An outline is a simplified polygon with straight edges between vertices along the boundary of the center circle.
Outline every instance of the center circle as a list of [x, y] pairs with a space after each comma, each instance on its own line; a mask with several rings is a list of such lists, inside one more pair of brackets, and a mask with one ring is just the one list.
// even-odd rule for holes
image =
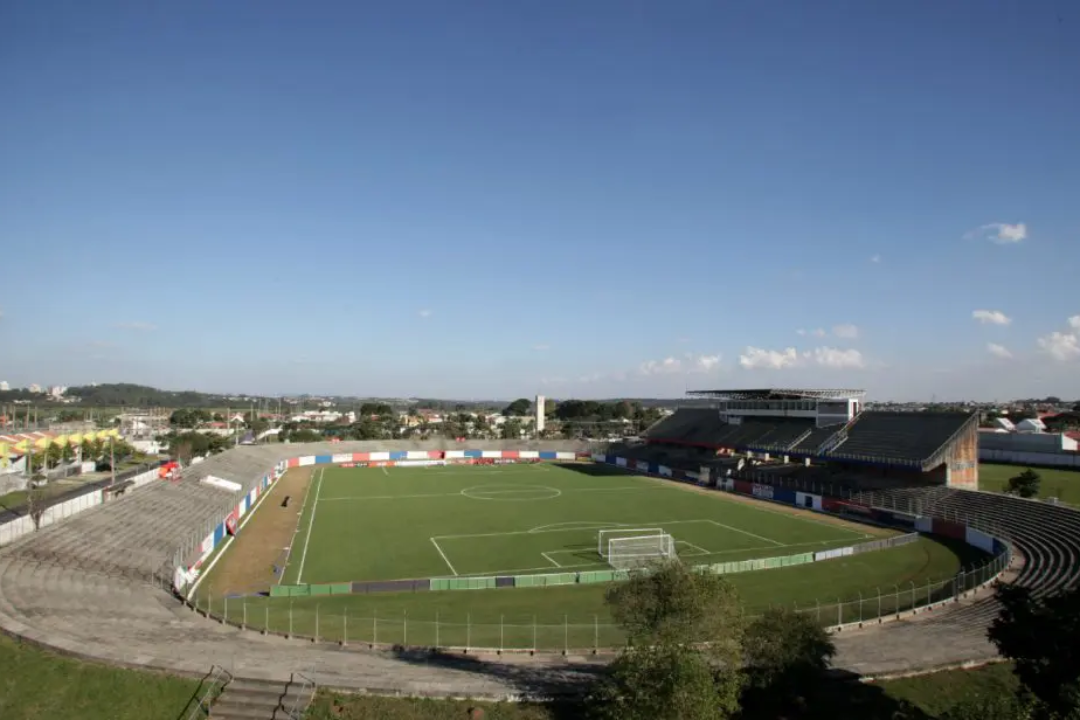
[[561, 490], [549, 486], [531, 485], [488, 484], [488, 485], [475, 486], [461, 490], [460, 494], [471, 499], [491, 501], [527, 501], [553, 499], [562, 495]]

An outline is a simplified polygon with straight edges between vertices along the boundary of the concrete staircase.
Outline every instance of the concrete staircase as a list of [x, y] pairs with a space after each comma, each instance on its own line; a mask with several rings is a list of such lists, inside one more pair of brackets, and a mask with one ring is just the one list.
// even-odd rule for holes
[[227, 685], [210, 709], [209, 720], [300, 720], [311, 701], [315, 688], [313, 682], [297, 674], [289, 683], [240, 679], [235, 679]]

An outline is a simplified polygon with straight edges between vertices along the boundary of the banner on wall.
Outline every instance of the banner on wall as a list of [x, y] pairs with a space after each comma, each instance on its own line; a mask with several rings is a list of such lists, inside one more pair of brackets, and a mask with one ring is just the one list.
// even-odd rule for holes
[[759, 498], [771, 500], [774, 494], [774, 489], [772, 485], [754, 483], [752, 487], [752, 495]]
[[226, 532], [230, 535], [235, 536], [238, 528], [238, 522], [236, 512], [232, 511], [227, 517], [225, 521], [225, 526]]
[[401, 460], [394, 463], [396, 466], [403, 467], [425, 467], [446, 465], [446, 462], [442, 460]]
[[357, 463], [352, 462], [349, 462], [345, 463], [341, 463], [339, 466], [342, 468], [353, 468], [357, 467]]

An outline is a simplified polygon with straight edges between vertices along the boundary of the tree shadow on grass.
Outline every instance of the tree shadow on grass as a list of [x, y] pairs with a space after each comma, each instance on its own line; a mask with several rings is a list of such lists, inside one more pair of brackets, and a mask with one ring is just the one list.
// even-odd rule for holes
[[557, 462], [552, 465], [558, 468], [572, 471], [584, 475], [596, 477], [606, 477], [634, 475], [629, 470], [615, 466], [592, 463], [579, 463]]
[[833, 669], [814, 681], [806, 683], [797, 697], [784, 697], [785, 693], [772, 691], [768, 688], [744, 693], [739, 718], [743, 720], [756, 720], [760, 718], [784, 718], [788, 720], [835, 720], [839, 718], [858, 718], [862, 720], [933, 720], [931, 716], [909, 702], [890, 697], [881, 685], [861, 682], [858, 675], [847, 671]]
[[507, 687], [508, 693], [543, 706], [553, 720], [576, 720], [584, 716], [582, 701], [602, 672], [604, 665], [600, 662], [592, 662], [555, 657], [544, 659], [509, 658], [505, 661], [432, 649], [395, 647], [391, 652], [395, 658], [411, 664], [438, 667], [476, 674], [503, 682]]

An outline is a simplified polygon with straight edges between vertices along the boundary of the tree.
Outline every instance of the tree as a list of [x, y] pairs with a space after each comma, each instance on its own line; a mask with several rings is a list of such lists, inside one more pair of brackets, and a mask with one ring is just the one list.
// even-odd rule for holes
[[520, 439], [522, 430], [521, 422], [515, 419], [511, 419], [502, 424], [501, 429], [501, 435], [502, 439], [510, 439], [515, 440]]
[[669, 561], [634, 575], [629, 581], [613, 586], [605, 597], [614, 618], [624, 630], [630, 643], [594, 689], [589, 704], [598, 718], [719, 720], [735, 714], [743, 678], [741, 642], [744, 624], [738, 597], [732, 585], [718, 575], [693, 571], [677, 561]]
[[1018, 475], [1009, 479], [1007, 488], [1008, 492], [1024, 498], [1036, 497], [1039, 492], [1041, 478], [1039, 474], [1030, 468], [1028, 468]]
[[519, 398], [510, 403], [503, 411], [503, 414], [507, 416], [518, 417], [527, 416], [533, 404], [527, 398]]
[[741, 702], [744, 715], [752, 717], [791, 717], [797, 709], [812, 705], [814, 691], [823, 685], [823, 679], [836, 652], [836, 648], [829, 634], [811, 617], [788, 608], [772, 608], [747, 626], [743, 641], [748, 680]]
[[1080, 716], [1080, 655], [1075, 651], [1080, 645], [1080, 588], [1062, 591], [1040, 599], [1034, 598], [1028, 588], [1004, 584], [996, 593], [1002, 607], [998, 617], [991, 624], [988, 636], [1002, 654], [1014, 662], [1014, 672], [1021, 684], [1020, 699], [1032, 698], [1032, 717], [1042, 720], [1073, 718]]

